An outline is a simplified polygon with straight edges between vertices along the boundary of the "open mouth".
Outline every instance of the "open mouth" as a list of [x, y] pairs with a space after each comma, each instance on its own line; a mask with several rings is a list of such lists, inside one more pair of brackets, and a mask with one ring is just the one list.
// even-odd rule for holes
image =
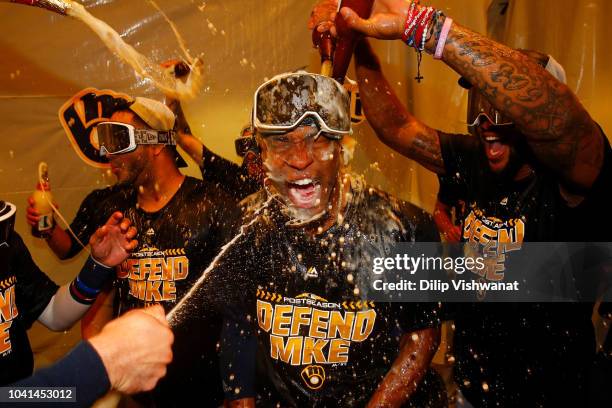
[[294, 205], [300, 208], [311, 208], [316, 206], [316, 202], [320, 197], [320, 190], [321, 192], [320, 184], [315, 180], [308, 178], [304, 178], [286, 182], [288, 188], [289, 196]]
[[502, 143], [498, 142], [494, 142], [490, 143], [487, 143], [487, 155], [489, 159], [493, 160], [501, 158], [505, 150], [504, 146]]
[[501, 159], [506, 149], [506, 145], [505, 145], [500, 141], [502, 140], [498, 135], [493, 132], [483, 132], [482, 137], [483, 141], [484, 141], [487, 158], [492, 161], [495, 161]]

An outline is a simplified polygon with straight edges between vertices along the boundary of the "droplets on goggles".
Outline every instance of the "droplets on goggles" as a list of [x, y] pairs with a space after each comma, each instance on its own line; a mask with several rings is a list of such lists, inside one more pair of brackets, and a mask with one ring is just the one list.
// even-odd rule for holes
[[344, 135], [351, 133], [350, 100], [348, 92], [334, 79], [321, 75], [302, 72], [297, 73], [281, 74], [262, 84], [256, 91], [254, 95], [253, 116], [252, 120], [254, 130], [263, 133], [285, 133], [298, 127], [305, 118], [312, 117], [316, 120], [319, 127], [328, 137], [339, 139]]

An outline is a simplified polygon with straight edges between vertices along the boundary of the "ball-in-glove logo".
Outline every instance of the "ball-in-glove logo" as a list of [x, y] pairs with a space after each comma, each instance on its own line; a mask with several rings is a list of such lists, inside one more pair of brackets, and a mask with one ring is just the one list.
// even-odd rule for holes
[[320, 388], [323, 384], [325, 380], [325, 372], [322, 366], [316, 365], [310, 365], [301, 370], [301, 376], [307, 386], [311, 389], [316, 390]]

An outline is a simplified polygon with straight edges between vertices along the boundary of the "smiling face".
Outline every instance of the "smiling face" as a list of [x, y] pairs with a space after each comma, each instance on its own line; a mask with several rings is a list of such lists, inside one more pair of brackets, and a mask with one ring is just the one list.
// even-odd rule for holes
[[483, 148], [490, 170], [497, 175], [501, 175], [512, 163], [513, 158], [516, 158], [516, 153], [512, 143], [514, 139], [513, 134], [515, 130], [511, 120], [503, 115], [500, 111], [496, 110], [494, 106], [475, 89], [470, 89], [468, 96], [468, 103], [467, 120], [469, 131], [480, 138], [483, 144]]
[[310, 218], [327, 211], [331, 203], [332, 193], [338, 183], [338, 177], [341, 164], [341, 152], [340, 143], [336, 140], [329, 139], [322, 134], [317, 137], [319, 131], [316, 126], [301, 126], [285, 134], [257, 135], [262, 151], [262, 156], [268, 179], [275, 190], [284, 198], [286, 203], [300, 214], [300, 218]]

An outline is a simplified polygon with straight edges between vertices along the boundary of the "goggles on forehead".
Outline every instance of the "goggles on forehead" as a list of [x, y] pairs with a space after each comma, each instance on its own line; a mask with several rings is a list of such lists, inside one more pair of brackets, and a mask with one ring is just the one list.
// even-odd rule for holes
[[486, 121], [488, 121], [495, 126], [512, 126], [514, 123], [491, 105], [480, 93], [472, 89], [470, 89], [468, 97], [468, 112], [467, 125], [470, 132], [474, 132], [476, 128]]
[[16, 206], [8, 202], [2, 201], [0, 199], [0, 248], [8, 244], [9, 238], [14, 228], [16, 210]]
[[254, 130], [263, 133], [285, 133], [298, 127], [305, 118], [311, 117], [315, 119], [320, 129], [329, 137], [339, 139], [344, 135], [351, 133], [350, 100], [348, 92], [334, 79], [321, 75], [302, 72], [279, 75], [261, 85], [256, 91], [254, 95], [253, 116], [252, 121]]
[[162, 131], [146, 129], [137, 129], [133, 126], [128, 124], [117, 122], [102, 122], [96, 126], [101, 156], [127, 153], [136, 149], [137, 145], [156, 144], [170, 145], [174, 146], [176, 143], [174, 136], [174, 130]]

